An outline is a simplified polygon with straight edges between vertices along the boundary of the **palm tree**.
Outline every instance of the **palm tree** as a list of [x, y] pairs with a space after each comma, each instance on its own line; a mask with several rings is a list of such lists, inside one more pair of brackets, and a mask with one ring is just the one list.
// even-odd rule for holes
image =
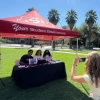
[[49, 22], [50, 22], [55, 25], [57, 25], [57, 24], [59, 21], [60, 20], [58, 11], [54, 9], [51, 9], [48, 13], [48, 18]]
[[85, 21], [89, 28], [89, 38], [88, 36], [89, 40], [89, 47], [90, 49], [91, 36], [91, 32], [90, 34], [91, 29], [94, 24], [95, 22], [96, 24], [97, 17], [98, 19], [96, 12], [92, 10], [90, 10], [86, 13], [86, 17]]
[[34, 7], [30, 8], [25, 12], [29, 12], [36, 9], [32, 8]]
[[[60, 20], [58, 11], [54, 9], [51, 9], [48, 13], [48, 18], [49, 22], [50, 22], [55, 25], [57, 25], [57, 24], [59, 21]], [[52, 45], [53, 50], [55, 50], [55, 40], [54, 42], [53, 40]]]
[[[71, 10], [67, 12], [66, 17], [65, 19], [70, 28], [70, 30], [72, 30], [74, 26], [77, 21], [78, 17], [77, 19], [77, 13], [73, 10]], [[70, 38], [70, 48], [72, 48], [72, 43]]]

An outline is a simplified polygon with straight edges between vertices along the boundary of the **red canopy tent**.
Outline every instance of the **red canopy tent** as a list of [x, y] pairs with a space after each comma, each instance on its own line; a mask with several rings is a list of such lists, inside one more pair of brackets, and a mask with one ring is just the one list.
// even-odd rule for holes
[[19, 35], [8, 33], [1, 33], [1, 37], [8, 38], [25, 38], [23, 39], [27, 38], [31, 38], [33, 36], [27, 35], [17, 34]]
[[[43, 35], [43, 39], [46, 40], [46, 39], [49, 40], [56, 40], [60, 38], [64, 38], [67, 37], [65, 38], [69, 37], [67, 38], [78, 36], [78, 33], [73, 31], [67, 30], [65, 30], [54, 25], [48, 21], [44, 19], [44, 18], [40, 16], [36, 10], [34, 10], [30, 12], [23, 15], [9, 18], [6, 18], [0, 19], [0, 32], [1, 34], [2, 32], [1, 36], [4, 36], [3, 32], [4, 33], [6, 33], [6, 35], [5, 35], [6, 37], [8, 33], [9, 37], [12, 36], [10, 37], [19, 37], [17, 36], [21, 37], [21, 35], [20, 36], [17, 34], [20, 34], [28, 35], [35, 38], [39, 35]], [[11, 34], [15, 34], [17, 35], [13, 35], [11, 36]], [[39, 37], [40, 39], [40, 36]]]
[[[60, 40], [66, 38], [65, 36], [55, 36], [51, 37], [53, 36], [41, 35], [42, 36], [38, 35], [29, 35], [19, 34], [15, 35], [17, 34], [5, 33], [1, 33], [1, 37], [8, 38], [24, 38], [25, 40], [25, 38], [29, 39], [29, 38], [33, 39], [42, 40], [48, 40], [46, 41], [50, 40], [48, 41], [53, 40]], [[71, 38], [73, 37], [67, 36], [67, 38]]]

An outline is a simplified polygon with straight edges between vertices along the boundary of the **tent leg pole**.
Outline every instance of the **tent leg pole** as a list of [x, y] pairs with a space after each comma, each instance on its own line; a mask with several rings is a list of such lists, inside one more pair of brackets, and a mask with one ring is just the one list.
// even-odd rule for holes
[[[82, 83], [80, 83], [81, 85], [88, 95], [90, 94], [88, 92]], [[77, 44], [76, 55], [77, 57], [78, 49], [78, 37], [77, 39]]]
[[78, 53], [78, 37], [77, 39], [77, 43], [76, 46], [77, 44], [76, 52], [76, 56]]
[[[0, 35], [0, 68], [1, 66], [0, 70], [2, 68], [1, 65], [1, 32]], [[4, 87], [5, 85], [1, 78], [0, 77], [1, 82], [3, 85]]]
[[52, 38], [52, 57], [53, 55], [53, 36]]
[[5, 88], [5, 85], [1, 78], [0, 77], [1, 82]]

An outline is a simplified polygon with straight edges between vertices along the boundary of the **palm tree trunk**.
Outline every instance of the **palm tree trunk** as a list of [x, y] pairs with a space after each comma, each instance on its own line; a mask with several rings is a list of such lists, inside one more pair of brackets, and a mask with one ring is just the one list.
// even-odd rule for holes
[[91, 34], [89, 29], [89, 49], [90, 49], [91, 39], [91, 35], [90, 34]]
[[[70, 43], [69, 48], [72, 49], [72, 39], [70, 39]], [[70, 24], [70, 28], [72, 32], [72, 30], [74, 25], [72, 24]]]
[[35, 42], [33, 38], [31, 41], [31, 47], [34, 47], [34, 42]]
[[52, 50], [55, 50], [55, 41], [52, 41]]
[[64, 40], [63, 38], [62, 43], [64, 46]]
[[70, 41], [69, 48], [72, 49], [72, 40], [70, 38]]

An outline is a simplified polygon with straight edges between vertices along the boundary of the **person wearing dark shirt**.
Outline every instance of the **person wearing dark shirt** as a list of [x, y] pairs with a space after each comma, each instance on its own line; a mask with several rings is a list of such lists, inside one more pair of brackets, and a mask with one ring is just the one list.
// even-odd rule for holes
[[28, 50], [28, 53], [22, 56], [20, 60], [20, 65], [29, 64], [29, 59], [34, 58], [32, 57], [33, 51], [34, 50]]

